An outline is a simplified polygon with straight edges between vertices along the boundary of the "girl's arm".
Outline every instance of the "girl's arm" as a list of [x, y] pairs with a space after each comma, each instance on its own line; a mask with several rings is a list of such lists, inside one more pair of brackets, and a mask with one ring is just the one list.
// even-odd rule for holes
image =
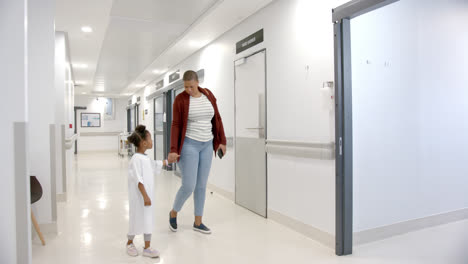
[[158, 160], [154, 160], [153, 165], [154, 174], [156, 175], [160, 174], [163, 166], [167, 166], [168, 165], [167, 160], [162, 161]]
[[138, 185], [138, 189], [139, 189], [143, 197], [144, 201], [144, 205], [147, 206], [151, 206], [151, 200], [147, 194], [147, 193], [143, 184], [140, 182]]
[[[135, 160], [130, 164], [129, 171], [129, 177], [131, 181], [129, 181], [133, 184], [137, 185], [137, 187], [141, 193], [143, 197], [145, 206], [149, 206], [151, 205], [151, 201], [149, 197], [148, 196], [143, 183], [144, 183], [142, 175], [142, 168], [141, 163], [139, 160]], [[133, 185], [132, 188], [134, 188]]]

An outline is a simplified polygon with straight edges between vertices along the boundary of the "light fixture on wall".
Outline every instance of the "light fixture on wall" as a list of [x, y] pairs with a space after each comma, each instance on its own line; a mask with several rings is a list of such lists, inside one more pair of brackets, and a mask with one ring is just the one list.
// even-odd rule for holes
[[200, 48], [204, 46], [209, 42], [205, 40], [200, 41], [192, 40], [187, 43], [192, 47], [196, 48]]
[[165, 68], [161, 70], [162, 69], [156, 69], [152, 71], [153, 73], [158, 75], [159, 74], [163, 74], [167, 72], [168, 71], [168, 67]]
[[91, 244], [92, 240], [92, 236], [89, 232], [85, 232], [87, 233], [84, 233], [81, 239], [81, 242], [85, 244], [87, 246]]
[[87, 64], [79, 63], [73, 63], [72, 65], [74, 69], [84, 69], [88, 68], [88, 65]]
[[89, 214], [90, 210], [89, 212], [89, 209], [84, 209], [82, 212], [81, 218], [82, 217], [83, 218], [87, 218]]
[[80, 86], [85, 85], [88, 83], [84, 81], [75, 81], [74, 85], [75, 83], [75, 86]]
[[92, 33], [93, 31], [93, 29], [89, 26], [82, 26], [81, 28], [82, 32], [87, 33]]

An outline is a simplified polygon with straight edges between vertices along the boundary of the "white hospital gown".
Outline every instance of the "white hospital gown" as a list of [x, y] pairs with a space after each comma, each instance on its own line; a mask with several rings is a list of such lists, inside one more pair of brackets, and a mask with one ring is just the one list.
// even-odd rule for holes
[[[129, 163], [128, 184], [129, 210], [129, 231], [128, 235], [151, 234], [153, 230], [154, 222], [154, 181], [155, 175], [160, 173], [163, 165], [162, 161], [155, 161], [143, 154], [135, 153]], [[148, 196], [151, 200], [151, 206], [144, 206], [144, 199], [138, 187], [140, 181], [144, 186]]]

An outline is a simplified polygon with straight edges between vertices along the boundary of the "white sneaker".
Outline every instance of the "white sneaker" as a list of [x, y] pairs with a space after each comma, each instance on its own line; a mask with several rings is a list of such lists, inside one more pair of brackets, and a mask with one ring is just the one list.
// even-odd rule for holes
[[127, 246], [127, 254], [130, 256], [134, 257], [138, 256], [138, 252], [134, 244], [133, 243], [128, 245]]
[[143, 250], [143, 256], [149, 257], [151, 258], [155, 258], [160, 256], [160, 255], [159, 251], [150, 247], [148, 248]]

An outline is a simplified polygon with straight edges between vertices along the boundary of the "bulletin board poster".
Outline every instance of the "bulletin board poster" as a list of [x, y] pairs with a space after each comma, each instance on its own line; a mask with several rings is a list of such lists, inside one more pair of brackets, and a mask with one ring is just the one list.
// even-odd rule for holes
[[101, 125], [101, 114], [99, 113], [81, 113], [81, 127], [100, 127]]

